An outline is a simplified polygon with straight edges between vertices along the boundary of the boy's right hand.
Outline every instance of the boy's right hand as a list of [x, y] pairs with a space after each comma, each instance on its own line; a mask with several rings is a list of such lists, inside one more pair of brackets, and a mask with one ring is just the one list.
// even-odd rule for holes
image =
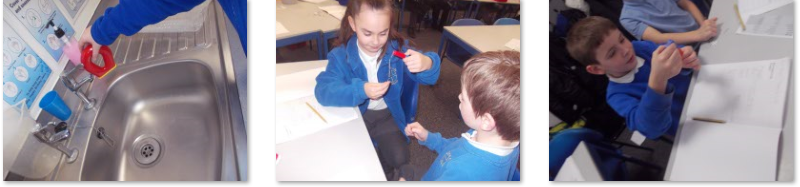
[[81, 51], [85, 48], [85, 45], [90, 44], [92, 47], [92, 56], [91, 60], [95, 62], [97, 61], [97, 57], [100, 50], [101, 45], [96, 42], [93, 38], [91, 32], [92, 26], [88, 26], [84, 31], [81, 37], [78, 41], [78, 45]]
[[717, 36], [718, 34], [716, 21], [717, 19], [715, 16], [714, 18], [708, 19], [702, 22], [700, 26], [696, 31], [699, 41], [702, 42], [710, 40], [712, 38]]
[[418, 122], [414, 122], [407, 125], [405, 129], [405, 134], [408, 136], [412, 136], [417, 139], [422, 141], [426, 141], [428, 135], [428, 131], [419, 123]]
[[387, 82], [379, 83], [370, 83], [368, 82], [364, 84], [364, 90], [369, 99], [375, 100], [379, 99], [385, 94], [388, 89], [390, 85], [390, 81], [385, 81]]
[[681, 55], [674, 43], [666, 47], [660, 46], [653, 52], [651, 62], [651, 72], [650, 76], [649, 85], [652, 89], [662, 94], [666, 93], [665, 92], [667, 81], [671, 78], [679, 74], [683, 65]]

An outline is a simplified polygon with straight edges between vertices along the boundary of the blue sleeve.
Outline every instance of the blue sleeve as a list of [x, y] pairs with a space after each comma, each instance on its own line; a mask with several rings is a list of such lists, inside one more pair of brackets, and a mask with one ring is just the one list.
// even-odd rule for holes
[[[440, 74], [440, 69], [441, 59], [437, 53], [433, 52], [424, 52], [423, 54], [428, 57], [432, 60], [432, 65], [430, 69], [421, 72], [415, 73], [410, 72], [407, 67], [404, 72], [413, 80], [419, 83], [426, 85], [434, 85], [437, 81]], [[417, 51], [417, 49], [411, 48], [405, 48], [410, 49]], [[407, 40], [405, 46], [409, 46]]]
[[623, 93], [618, 93], [610, 92], [607, 99], [610, 106], [622, 116], [626, 119], [626, 123], [628, 128], [633, 131], [639, 131], [641, 134], [650, 139], [655, 139], [659, 137], [669, 130], [672, 124], [672, 117], [670, 111], [671, 103], [674, 93], [674, 86], [668, 83], [666, 91], [666, 94], [657, 93], [648, 86], [647, 89], [640, 100], [630, 95]]
[[660, 46], [651, 41], [644, 40], [640, 41], [632, 41], [632, 44], [635, 51], [636, 55], [641, 57], [647, 59], [651, 58], [653, 53], [653, 52]]
[[218, 0], [219, 4], [222, 8], [230, 21], [233, 25], [236, 30], [245, 53], [247, 56], [247, 5], [245, 0]]
[[447, 145], [457, 140], [459, 138], [443, 138], [440, 133], [430, 132], [429, 132], [428, 136], [426, 140], [427, 141], [422, 141], [418, 140], [418, 143], [425, 146], [431, 150], [432, 150], [438, 153]]
[[648, 26], [648, 25], [639, 20], [636, 19], [641, 18], [643, 17], [640, 16], [646, 16], [644, 15], [640, 15], [641, 13], [640, 12], [630, 11], [623, 10], [620, 16], [619, 22], [627, 31], [639, 40], [642, 40], [642, 37], [645, 30]]
[[201, 4], [205, 0], [182, 0], [178, 1], [172, 0], [121, 0], [117, 6], [106, 9], [105, 13], [93, 23], [91, 33], [92, 36], [96, 42], [102, 45], [111, 45], [121, 33], [129, 36], [135, 34], [145, 26], [159, 22], [172, 15], [190, 10], [197, 5]]
[[346, 75], [351, 71], [346, 64], [347, 63], [343, 57], [337, 57], [335, 52], [328, 53], [328, 63], [325, 71], [322, 72], [316, 77], [315, 96], [319, 103], [324, 106], [356, 106], [366, 102], [368, 98], [364, 90], [364, 86], [365, 82], [361, 79], [357, 78], [352, 78], [348, 79]]

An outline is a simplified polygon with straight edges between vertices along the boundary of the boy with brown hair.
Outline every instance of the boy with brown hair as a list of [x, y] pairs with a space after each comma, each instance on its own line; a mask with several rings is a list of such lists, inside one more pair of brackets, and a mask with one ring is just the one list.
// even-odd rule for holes
[[444, 138], [438, 133], [430, 133], [422, 125], [417, 122], [409, 124], [405, 129], [407, 135], [415, 137], [419, 143], [440, 154], [421, 180], [492, 181], [511, 179], [515, 171], [519, 157], [520, 123], [520, 53], [516, 51], [494, 51], [476, 55], [465, 62], [461, 77], [462, 87], [459, 96], [460, 103], [459, 108], [465, 124], [472, 129], [462, 134], [460, 138]]
[[648, 138], [655, 139], [666, 133], [672, 135], [676, 133], [691, 77], [684, 75], [679, 75], [683, 68], [700, 69], [700, 62], [691, 46], [679, 48], [675, 44], [665, 45], [658, 45], [649, 41], [628, 41], [611, 21], [601, 17], [591, 16], [580, 21], [571, 28], [567, 36], [567, 49], [571, 56], [585, 66], [588, 73], [608, 76], [609, 80], [606, 98], [609, 105], [620, 115], [625, 118], [628, 129], [639, 132]]

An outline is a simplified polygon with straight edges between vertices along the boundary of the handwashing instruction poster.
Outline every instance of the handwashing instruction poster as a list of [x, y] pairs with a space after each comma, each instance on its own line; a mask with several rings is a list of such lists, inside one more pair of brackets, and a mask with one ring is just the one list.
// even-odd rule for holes
[[62, 5], [67, 9], [67, 13], [74, 19], [78, 11], [82, 6], [84, 4], [85, 0], [61, 0]]
[[4, 75], [3, 80], [3, 100], [12, 106], [25, 99], [27, 108], [30, 108], [33, 102], [47, 80], [52, 70], [44, 62], [19, 36], [5, 21], [3, 27], [3, 59], [4, 67], [3, 71]]
[[4, 0], [4, 4], [26, 28], [36, 39], [50, 54], [54, 59], [59, 60], [62, 53], [60, 40], [55, 36], [53, 26], [63, 29], [67, 36], [74, 36], [74, 30], [62, 13], [58, 9], [52, 0]]

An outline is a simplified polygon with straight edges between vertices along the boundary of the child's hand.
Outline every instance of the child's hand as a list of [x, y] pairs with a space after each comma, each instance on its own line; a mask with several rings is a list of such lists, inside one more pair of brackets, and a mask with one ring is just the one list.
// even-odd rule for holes
[[408, 49], [405, 54], [407, 56], [403, 60], [410, 72], [415, 73], [421, 72], [430, 69], [432, 65], [432, 60], [428, 57], [416, 51], [409, 49]]
[[654, 90], [659, 93], [664, 94], [666, 88], [666, 84], [669, 79], [675, 76], [680, 73], [682, 66], [683, 68], [682, 58], [675, 44], [670, 44], [668, 47], [660, 46], [654, 51], [651, 61], [652, 66], [651, 69], [650, 79], [648, 85]]
[[385, 94], [388, 89], [390, 85], [390, 81], [385, 81], [387, 82], [379, 83], [369, 83], [369, 82], [364, 84], [364, 90], [369, 99], [375, 100], [379, 99]]
[[85, 48], [85, 45], [90, 44], [92, 47], [92, 53], [93, 51], [92, 58], [91, 58], [93, 62], [97, 61], [97, 57], [100, 50], [101, 45], [96, 42], [93, 38], [91, 32], [92, 26], [88, 26], [84, 31], [84, 32], [78, 42], [78, 46], [81, 51]]
[[428, 135], [428, 131], [419, 123], [418, 122], [414, 122], [407, 125], [405, 129], [405, 134], [408, 136], [412, 136], [419, 140], [424, 141], [426, 141]]
[[698, 39], [701, 41], [707, 41], [714, 37], [718, 34], [716, 21], [717, 19], [716, 17], [709, 19], [708, 19], [702, 22], [699, 28], [695, 31], [698, 35]]
[[697, 57], [696, 53], [691, 46], [686, 46], [680, 49], [681, 50], [683, 55], [682, 60], [683, 64], [682, 68], [690, 68], [695, 70], [699, 70], [701, 65], [700, 66], [700, 61]]

